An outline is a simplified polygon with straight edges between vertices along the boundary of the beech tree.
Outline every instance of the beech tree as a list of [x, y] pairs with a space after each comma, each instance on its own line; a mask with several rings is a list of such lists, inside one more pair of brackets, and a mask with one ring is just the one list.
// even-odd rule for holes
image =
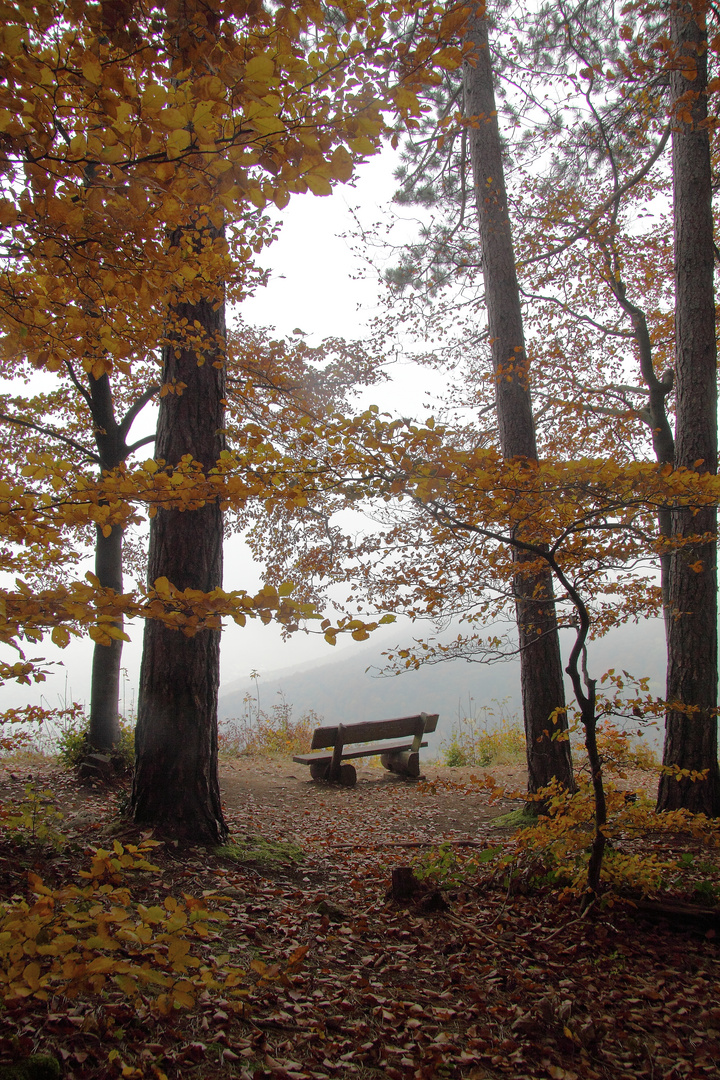
[[[12, 430], [11, 440], [28, 449], [27, 433], [37, 436], [32, 443], [37, 453], [40, 440], [51, 443], [77, 459], [79, 465], [94, 466], [103, 471], [114, 471], [142, 447], [154, 441], [154, 434], [131, 440], [130, 433], [134, 421], [144, 407], [157, 393], [159, 386], [148, 379], [147, 389], [136, 398], [118, 420], [110, 375], [106, 373], [97, 379], [67, 364], [72, 384], [59, 394], [38, 396], [29, 400], [14, 396], [7, 401], [0, 417]], [[112, 749], [119, 736], [118, 704], [122, 650], [124, 637], [123, 621], [121, 617], [105, 629], [102, 642], [96, 641], [93, 652], [88, 736], [91, 747], [101, 750]], [[95, 575], [101, 587], [123, 593], [123, 553], [125, 528], [121, 523], [107, 527], [97, 522], [94, 529]], [[58, 566], [52, 559], [37, 568], [32, 576], [36, 579], [57, 573]], [[58, 633], [55, 643], [62, 644], [69, 639]], [[61, 563], [66, 573], [69, 567], [65, 557]], [[68, 434], [71, 427], [78, 428], [74, 436]], [[84, 547], [83, 538], [78, 536], [80, 548]], [[86, 416], [77, 414], [86, 409]], [[63, 405], [63, 416], [58, 416]]]
[[[384, 124], [382, 108], [407, 116], [417, 105], [415, 91], [437, 66], [459, 63], [454, 51], [443, 48], [445, 12], [424, 10], [426, 34], [417, 49], [403, 52], [400, 78], [391, 75], [394, 41], [386, 29], [394, 18], [416, 17], [416, 4], [356, 8], [340, 4], [327, 14], [313, 4], [248, 9], [230, 0], [211, 9], [194, 1], [149, 8], [129, 2], [59, 10], [22, 6], [4, 36], [9, 55], [0, 125], [9, 142], [6, 218], [10, 222], [8, 252], [20, 272], [7, 275], [10, 324], [30, 362], [54, 372], [77, 360], [95, 381], [116, 370], [126, 376], [134, 364], [162, 349], [164, 368], [160, 379], [162, 459], [129, 471], [121, 467], [92, 483], [69, 464], [31, 454], [31, 475], [36, 484], [64, 485], [66, 493], [44, 517], [47, 530], [98, 521], [106, 535], [148, 503], [154, 523], [150, 573], [164, 567], [184, 585], [160, 573], [139, 601], [101, 585], [97, 579], [26, 597], [7, 596], [5, 638], [9, 641], [52, 624], [58, 637], [74, 626], [98, 624], [99, 642], [121, 634], [119, 616], [137, 613], [181, 630], [188, 640], [182, 677], [206, 667], [222, 615], [294, 618], [303, 609], [269, 586], [254, 598], [220, 589], [218, 557], [222, 506], [246, 506], [249, 499], [304, 501], [297, 473], [261, 445], [263, 468], [253, 472], [254, 458], [223, 450], [224, 301], [242, 298], [254, 280], [253, 256], [272, 235], [260, 213], [270, 200], [282, 210], [293, 192], [329, 193], [333, 182], [349, 179], [356, 161], [376, 150]], [[217, 841], [225, 832], [213, 801], [217, 778], [212, 728], [212, 670], [204, 705], [188, 680], [183, 718], [206, 759], [196, 766], [207, 780], [203, 791], [187, 789], [179, 756], [192, 754], [191, 740], [164, 746], [165, 804], [153, 803], [154, 767], [165, 721], [158, 708], [161, 668], [146, 649], [134, 802], [138, 816], [188, 838]], [[11, 536], [38, 506], [38, 489], [23, 493], [18, 517], [7, 527]], [[195, 548], [207, 546], [208, 562], [197, 577], [187, 575], [193, 531]], [[213, 388], [214, 413], [202, 406], [207, 387]], [[33, 108], [23, 110], [23, 95], [33, 96]]]

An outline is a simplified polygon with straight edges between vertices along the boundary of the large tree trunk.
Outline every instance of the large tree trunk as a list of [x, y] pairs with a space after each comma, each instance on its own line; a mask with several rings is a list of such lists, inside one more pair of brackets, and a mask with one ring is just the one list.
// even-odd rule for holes
[[[220, 803], [217, 757], [217, 706], [220, 629], [204, 629], [191, 638], [149, 619], [145, 628], [136, 731], [136, 764], [132, 800], [134, 820], [186, 841], [217, 844], [228, 835]], [[165, 348], [163, 383], [185, 382], [183, 393], [168, 393], [161, 398], [155, 455], [172, 466], [188, 453], [207, 470], [215, 465], [224, 447], [223, 425], [225, 384], [224, 305], [204, 300], [194, 304], [176, 304], [170, 314], [177, 327], [201, 324], [203, 341], [196, 346], [181, 339]], [[178, 588], [208, 592], [222, 585], [223, 514], [216, 502], [194, 511], [159, 510], [151, 522], [148, 577], [150, 583], [163, 576]]]
[[[696, 67], [695, 79], [686, 78], [691, 71], [671, 73], [672, 103], [690, 94], [679, 107], [673, 138], [673, 197], [675, 232], [676, 304], [676, 420], [675, 465], [715, 473], [717, 469], [717, 403], [712, 192], [706, 98], [707, 76], [707, 35], [687, 3], [671, 17], [671, 34], [679, 57], [687, 57]], [[706, 771], [705, 780], [664, 773], [659, 784], [658, 810], [683, 808], [720, 817], [720, 776], [717, 759], [717, 587], [716, 545], [717, 517], [715, 509], [703, 509], [693, 516], [689, 510], [677, 509], [673, 511], [673, 539], [680, 541], [692, 535], [711, 535], [711, 543], [692, 543], [676, 550], [671, 557], [669, 597], [671, 618], [669, 622], [666, 733], [663, 764], [674, 770]]]
[[[482, 250], [486, 304], [495, 378], [497, 412], [501, 450], [505, 458], [522, 457], [537, 461], [537, 453], [520, 298], [508, 210], [486, 22], [480, 14], [473, 20], [467, 39], [473, 44], [473, 54], [464, 67], [465, 116], [477, 118], [468, 131]], [[519, 568], [515, 581], [516, 611], [520, 650], [522, 694], [528, 765], [528, 790], [532, 794], [555, 778], [569, 790], [574, 787], [570, 746], [567, 737], [552, 739], [552, 734], [567, 731], [567, 721], [563, 710], [555, 727], [550, 721], [551, 714], [565, 707], [563, 676], [553, 596], [552, 576], [549, 571], [523, 573], [521, 566], [528, 556], [517, 554]]]

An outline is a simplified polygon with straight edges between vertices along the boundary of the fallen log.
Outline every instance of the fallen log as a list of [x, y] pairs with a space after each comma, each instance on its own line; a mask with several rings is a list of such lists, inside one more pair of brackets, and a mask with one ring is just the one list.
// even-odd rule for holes
[[720, 936], [720, 908], [703, 906], [673, 901], [634, 900], [629, 902], [625, 909], [630, 915], [634, 912], [652, 921], [666, 921], [672, 926], [701, 933], [705, 936]]

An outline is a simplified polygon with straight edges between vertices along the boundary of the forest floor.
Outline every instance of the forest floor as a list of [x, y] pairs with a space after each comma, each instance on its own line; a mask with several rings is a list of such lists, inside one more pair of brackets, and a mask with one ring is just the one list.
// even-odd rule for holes
[[[25, 829], [0, 831], [0, 902], [8, 911], [0, 938], [0, 997], [0, 1065], [39, 1052], [55, 1054], [67, 1080], [113, 1077], [269, 1080], [320, 1078], [448, 1080], [680, 1080], [720, 1076], [720, 954], [714, 931], [647, 921], [630, 905], [617, 904], [581, 919], [576, 898], [531, 878], [515, 886], [481, 861], [513, 836], [493, 820], [521, 804], [511, 798], [493, 803], [479, 782], [486, 771], [512, 791], [524, 786], [523, 768], [473, 769], [425, 768], [425, 781], [412, 784], [363, 764], [354, 790], [310, 782], [303, 768], [286, 760], [224, 761], [220, 784], [234, 846], [215, 853], [163, 843], [155, 846], [117, 814], [125, 792], [79, 787], [72, 773], [43, 763], [0, 768], [0, 804], [24, 810]], [[389, 897], [392, 868], [413, 863], [438, 872], [448, 887], [403, 907]], [[665, 838], [661, 843], [685, 850], [686, 862], [708, 857], [691, 838]], [[651, 774], [636, 773], [624, 782], [636, 792], [655, 784]], [[42, 843], [27, 835], [50, 828]]]

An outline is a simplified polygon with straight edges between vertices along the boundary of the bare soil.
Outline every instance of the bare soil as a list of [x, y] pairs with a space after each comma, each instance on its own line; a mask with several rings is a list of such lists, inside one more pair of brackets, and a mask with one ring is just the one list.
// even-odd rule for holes
[[[290, 839], [300, 833], [307, 839], [307, 818], [313, 818], [316, 830], [326, 829], [352, 843], [359, 839], [373, 840], [373, 823], [381, 818], [383, 835], [393, 823], [399, 839], [438, 843], [444, 839], [469, 840], [492, 827], [493, 820], [522, 805], [522, 794], [526, 787], [526, 768], [519, 766], [505, 766], [486, 769], [425, 766], [420, 782], [409, 782], [373, 764], [357, 763], [357, 785], [351, 789], [310, 780], [308, 768], [284, 759], [238, 759], [220, 764], [221, 790], [227, 814], [233, 827], [276, 839]], [[490, 793], [477, 784], [491, 775], [510, 794], [519, 796], [492, 801]]]

